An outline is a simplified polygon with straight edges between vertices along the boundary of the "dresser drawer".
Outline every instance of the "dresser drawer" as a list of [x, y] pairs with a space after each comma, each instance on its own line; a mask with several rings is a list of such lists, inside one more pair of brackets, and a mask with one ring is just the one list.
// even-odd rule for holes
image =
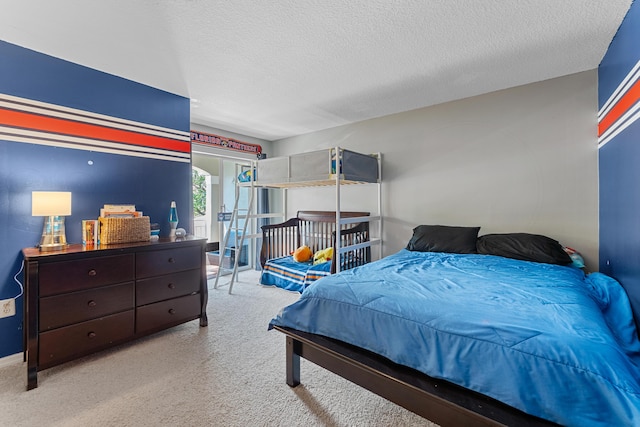
[[200, 299], [200, 294], [194, 294], [139, 307], [136, 310], [136, 333], [141, 334], [150, 331], [164, 329], [170, 325], [174, 325], [200, 317], [201, 310]]
[[124, 254], [114, 256], [98, 257], [59, 262], [43, 263], [39, 264], [39, 291], [41, 297], [72, 291], [83, 290], [94, 287], [125, 282], [134, 281], [134, 254]]
[[197, 292], [200, 290], [201, 270], [189, 270], [182, 272], [139, 280], [136, 283], [136, 305], [140, 306]]
[[41, 333], [39, 337], [39, 350], [38, 355], [39, 369], [46, 368], [111, 345], [116, 342], [125, 340], [133, 336], [134, 310], [120, 313]]
[[44, 331], [100, 317], [134, 308], [134, 282], [109, 286], [42, 298], [40, 302], [39, 313], [39, 330]]
[[163, 250], [141, 252], [137, 254], [136, 261], [136, 278], [142, 278], [156, 276], [181, 271], [201, 268], [202, 260], [202, 246], [189, 246], [191, 247], [165, 249]]

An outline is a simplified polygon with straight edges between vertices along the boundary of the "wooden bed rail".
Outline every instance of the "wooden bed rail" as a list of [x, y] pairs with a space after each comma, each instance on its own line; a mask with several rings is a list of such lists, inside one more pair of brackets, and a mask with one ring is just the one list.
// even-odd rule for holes
[[433, 378], [413, 369], [396, 364], [381, 356], [336, 340], [284, 327], [275, 326], [272, 328], [286, 334], [286, 383], [293, 388], [301, 384], [300, 357], [304, 358], [409, 410], [444, 427], [449, 426], [508, 426], [529, 427], [558, 426], [552, 422], [533, 416], [486, 396], [440, 379]]
[[299, 246], [300, 239], [299, 222], [299, 218], [292, 218], [282, 223], [261, 226], [263, 235], [262, 242], [262, 246], [260, 254], [260, 263], [263, 268], [267, 260], [280, 257], [287, 256]]

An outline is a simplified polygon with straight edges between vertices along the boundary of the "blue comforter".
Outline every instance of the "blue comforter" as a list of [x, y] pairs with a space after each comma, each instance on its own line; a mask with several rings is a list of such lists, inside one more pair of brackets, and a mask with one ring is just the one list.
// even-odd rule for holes
[[637, 425], [640, 421], [640, 347], [627, 296], [618, 282], [600, 273], [585, 275], [581, 270], [571, 267], [514, 260], [495, 256], [413, 252], [403, 250], [393, 255], [373, 263], [318, 280], [304, 291], [297, 302], [283, 309], [270, 323], [337, 339], [380, 354], [398, 363], [490, 396], [531, 414], [565, 425], [586, 426]]

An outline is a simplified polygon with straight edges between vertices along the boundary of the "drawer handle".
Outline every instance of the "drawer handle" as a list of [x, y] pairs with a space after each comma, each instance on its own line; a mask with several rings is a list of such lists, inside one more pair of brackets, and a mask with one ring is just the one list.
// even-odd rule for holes
[[89, 307], [94, 307], [98, 304], [93, 300], [89, 300], [91, 301], [87, 301], [89, 302], [87, 303]]
[[172, 308], [168, 310], [168, 313], [172, 315], [175, 314], [175, 309]]
[[94, 269], [92, 269], [88, 271], [88, 276], [93, 277], [97, 275], [97, 271]]
[[172, 257], [168, 259], [168, 262], [171, 263], [175, 263], [175, 259]]
[[91, 339], [95, 338], [97, 335], [96, 333], [92, 331], [93, 332], [89, 332], [87, 335], [88, 338]]
[[175, 289], [175, 287], [176, 287], [174, 283], [169, 283], [168, 286], [169, 289]]

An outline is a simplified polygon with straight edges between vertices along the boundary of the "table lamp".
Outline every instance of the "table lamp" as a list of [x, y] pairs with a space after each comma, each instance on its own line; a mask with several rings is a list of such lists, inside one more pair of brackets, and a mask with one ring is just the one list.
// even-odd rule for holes
[[66, 216], [71, 215], [71, 192], [62, 192], [34, 191], [32, 194], [32, 216], [43, 216], [45, 217], [42, 235], [39, 247], [41, 251], [54, 251], [64, 249], [67, 245], [64, 218]]

